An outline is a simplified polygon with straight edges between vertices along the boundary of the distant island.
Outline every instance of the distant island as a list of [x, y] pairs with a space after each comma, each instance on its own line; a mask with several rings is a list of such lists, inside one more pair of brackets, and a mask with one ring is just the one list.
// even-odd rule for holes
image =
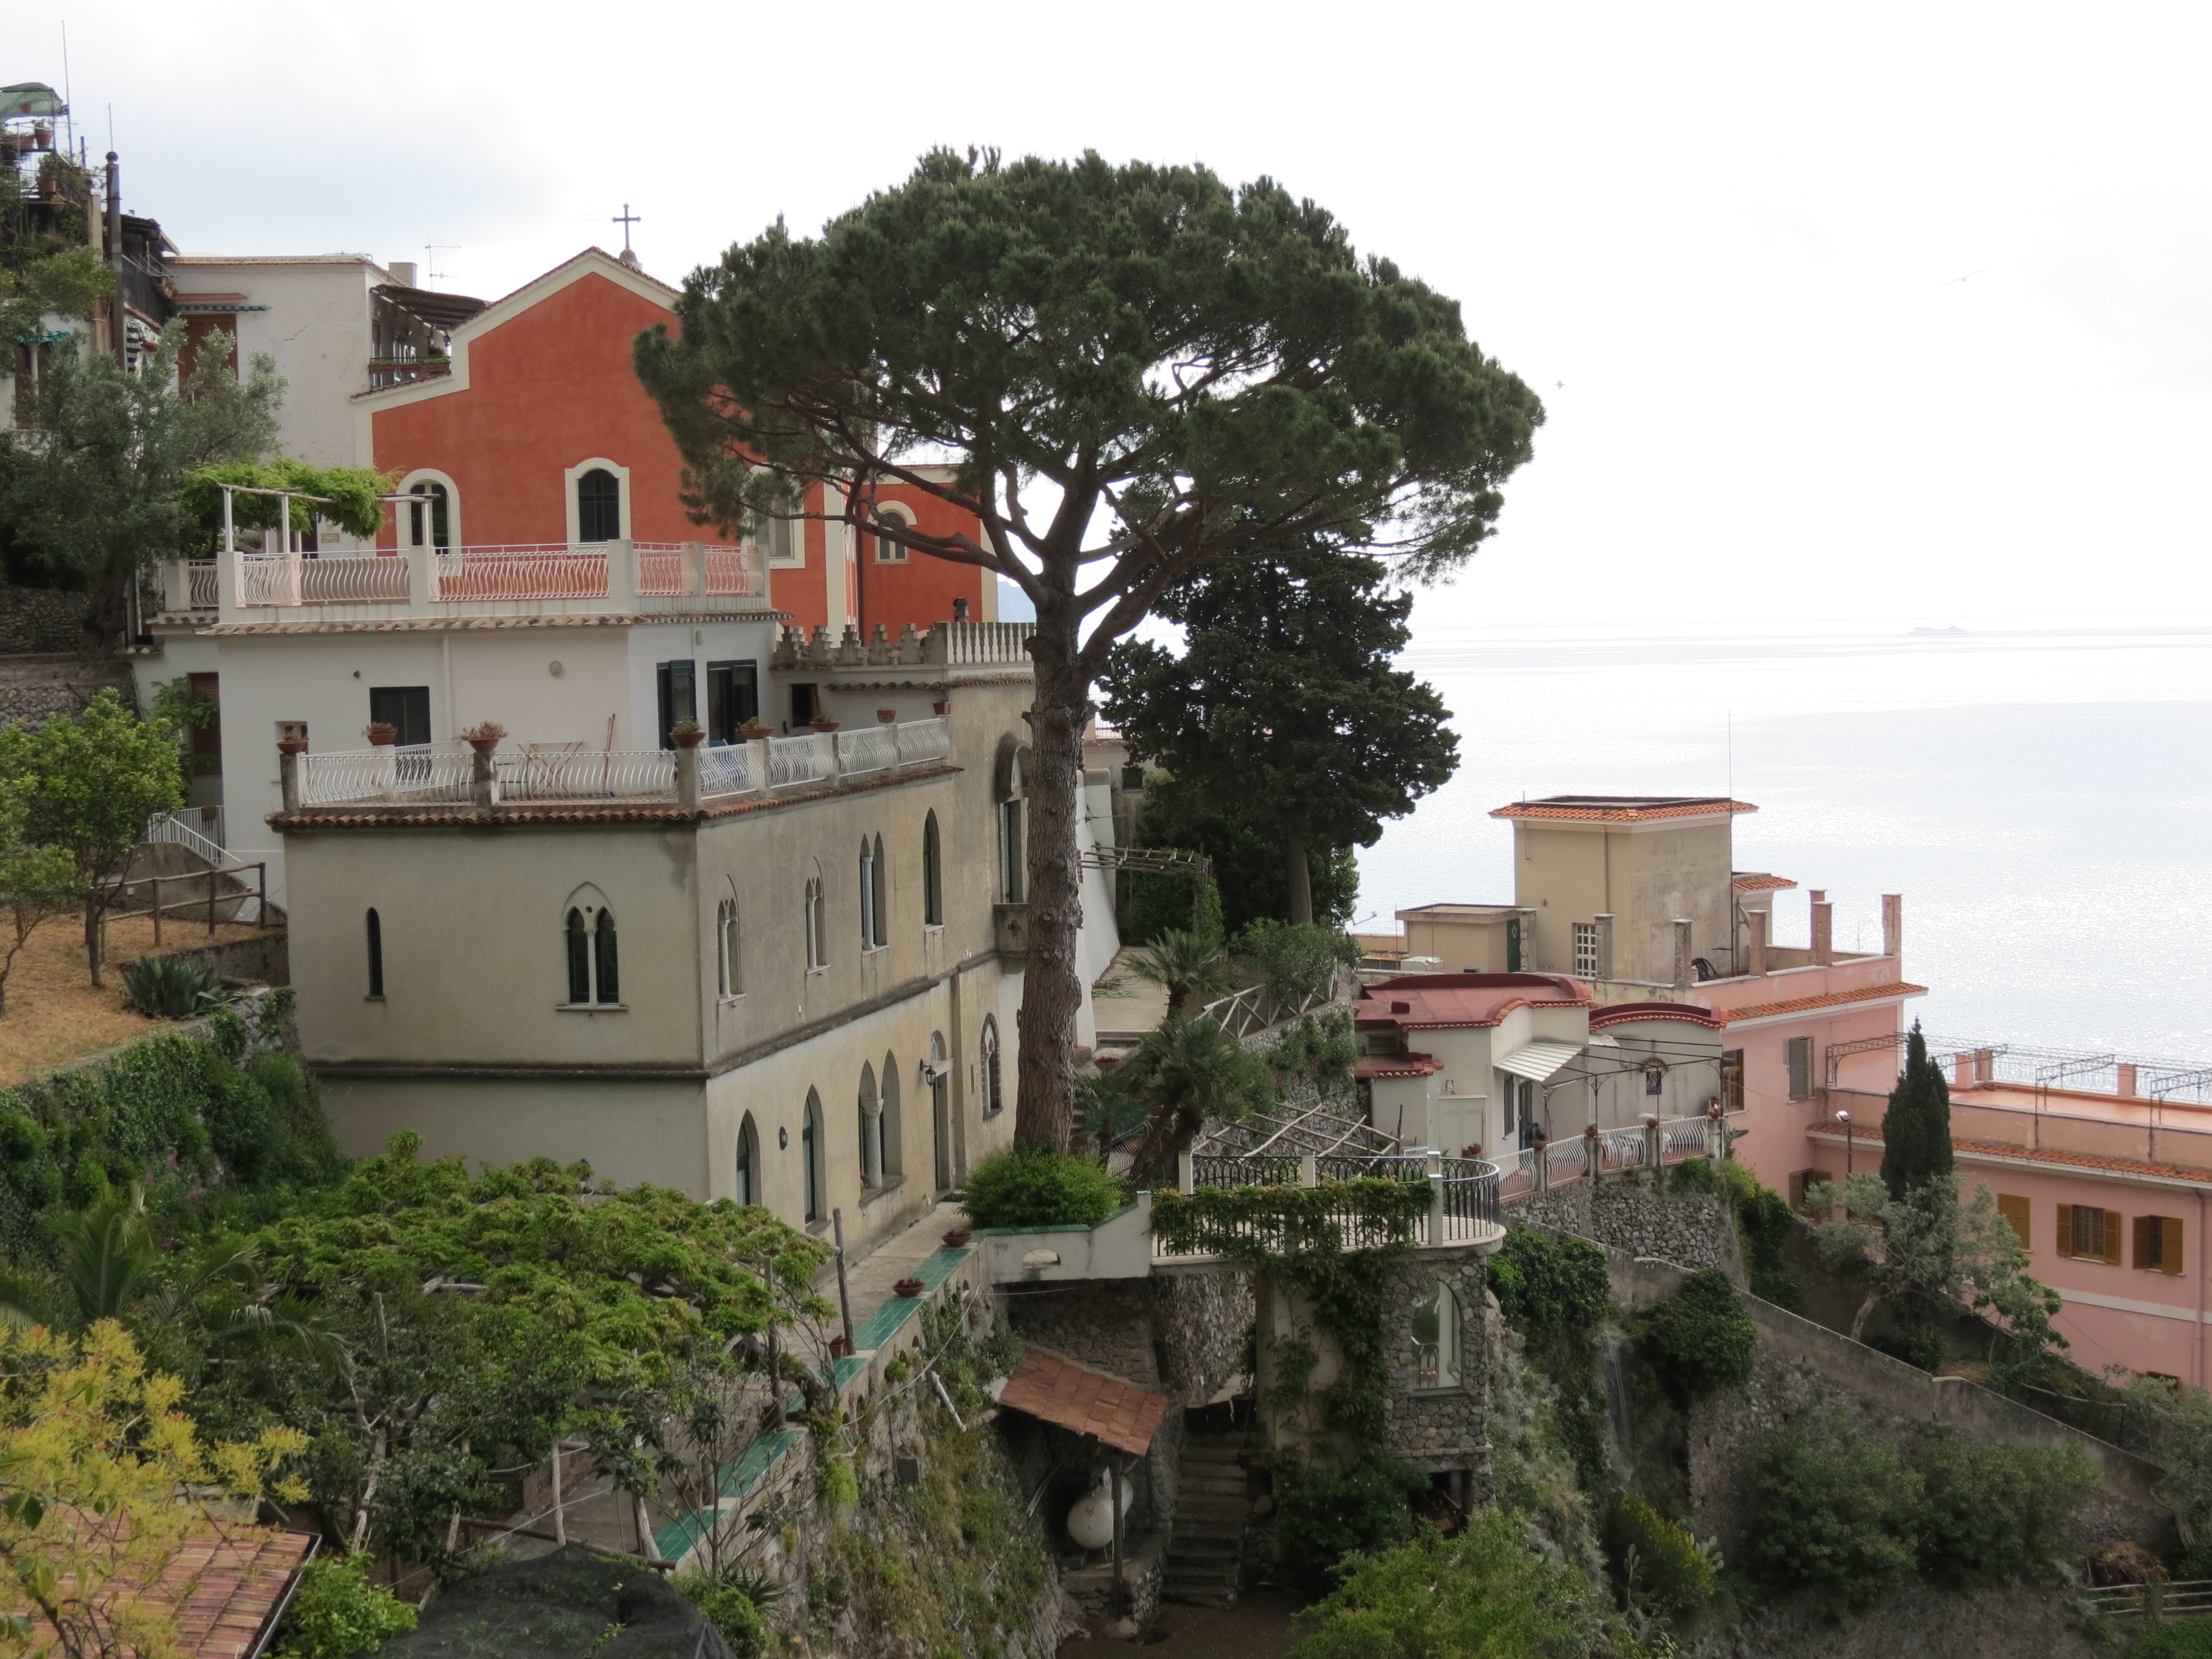
[[1968, 631], [1955, 626], [1945, 628], [1917, 627], [1910, 631], [1910, 637], [1966, 637]]

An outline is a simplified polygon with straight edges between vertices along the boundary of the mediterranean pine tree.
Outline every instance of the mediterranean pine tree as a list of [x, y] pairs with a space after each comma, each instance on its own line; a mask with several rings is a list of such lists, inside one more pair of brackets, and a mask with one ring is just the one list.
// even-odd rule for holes
[[1881, 1175], [1893, 1198], [1902, 1199], [1911, 1191], [1935, 1180], [1952, 1183], [1954, 1172], [1948, 1089], [1939, 1066], [1929, 1059], [1919, 1023], [1916, 1020], [1910, 1034], [1905, 1069], [1891, 1096], [1882, 1129], [1884, 1150]]

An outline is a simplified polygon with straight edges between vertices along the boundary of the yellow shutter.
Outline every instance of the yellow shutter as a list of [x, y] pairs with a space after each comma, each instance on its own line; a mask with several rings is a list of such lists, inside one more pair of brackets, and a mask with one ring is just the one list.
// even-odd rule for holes
[[2027, 1197], [2000, 1194], [1997, 1199], [1998, 1212], [2012, 1224], [2022, 1249], [2033, 1248], [2030, 1231], [2031, 1218], [2031, 1204]]
[[2074, 1206], [2062, 1203], [2056, 1206], [2057, 1224], [2057, 1254], [2063, 1258], [2074, 1255]]
[[2120, 1229], [2123, 1218], [2119, 1212], [2106, 1211], [2104, 1214], [2104, 1248], [2103, 1259], [2108, 1265], [2118, 1265], [2121, 1261]]
[[2162, 1232], [2160, 1265], [2160, 1270], [2169, 1274], [2179, 1275], [2183, 1272], [2184, 1247], [2184, 1222], [2177, 1218], [2159, 1218]]

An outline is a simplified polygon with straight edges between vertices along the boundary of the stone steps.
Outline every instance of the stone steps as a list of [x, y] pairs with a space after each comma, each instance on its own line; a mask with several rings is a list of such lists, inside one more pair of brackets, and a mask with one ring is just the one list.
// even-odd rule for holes
[[1239, 1437], [1195, 1436], [1186, 1442], [1180, 1465], [1174, 1527], [1164, 1565], [1163, 1597], [1181, 1603], [1226, 1608], [1234, 1605], [1240, 1588], [1243, 1537], [1249, 1508], [1247, 1473], [1239, 1459], [1245, 1448]]

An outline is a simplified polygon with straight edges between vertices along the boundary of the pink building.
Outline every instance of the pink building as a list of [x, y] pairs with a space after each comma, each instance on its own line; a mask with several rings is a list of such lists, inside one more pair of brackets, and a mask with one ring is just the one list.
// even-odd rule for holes
[[[1962, 1195], [1987, 1184], [2029, 1249], [2033, 1275], [2061, 1293], [2065, 1304], [2055, 1324], [2071, 1343], [2071, 1358], [2094, 1372], [2112, 1366], [2212, 1387], [2207, 1350], [2208, 1201], [2212, 1179], [2212, 1066], [1932, 1038], [1929, 1046], [1952, 1081], [1952, 1135]], [[1830, 1086], [1823, 1120], [1808, 1136], [1815, 1150], [1808, 1171], [1830, 1179], [1879, 1168], [1888, 1082], [1863, 1077], [1856, 1086]]]

